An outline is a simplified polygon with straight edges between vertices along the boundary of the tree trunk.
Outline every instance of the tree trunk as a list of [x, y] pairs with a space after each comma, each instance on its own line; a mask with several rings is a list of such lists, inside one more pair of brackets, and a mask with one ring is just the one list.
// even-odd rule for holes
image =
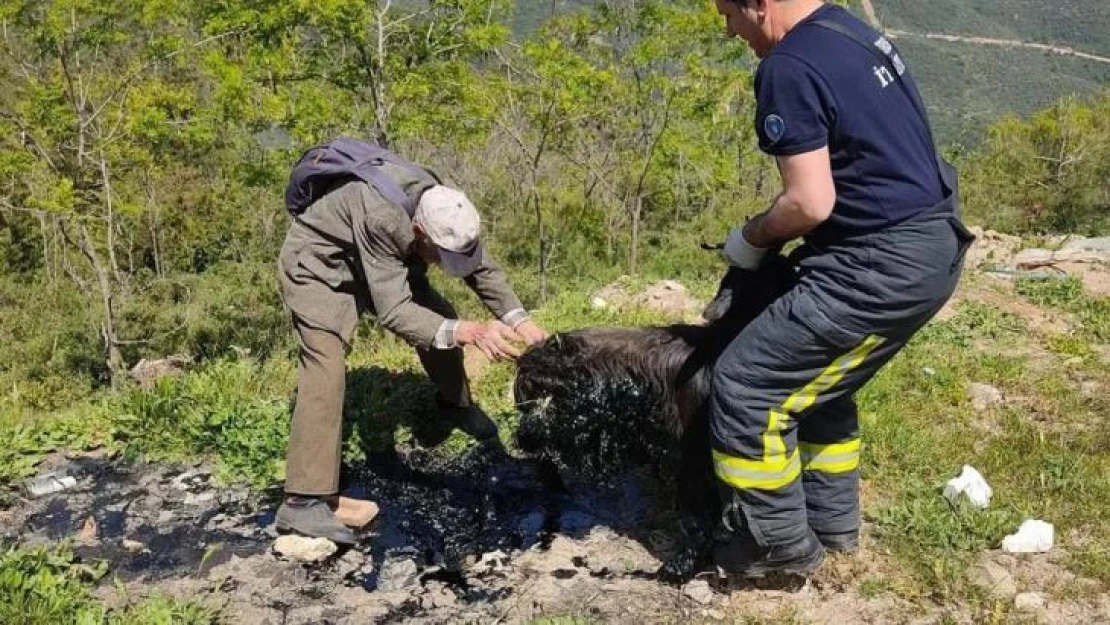
[[634, 208], [632, 212], [632, 226], [629, 263], [630, 267], [630, 274], [634, 276], [638, 274], [638, 261], [639, 249], [640, 227], [643, 203], [643, 196], [637, 195]]
[[86, 227], [83, 223], [80, 227], [80, 249], [90, 264], [96, 276], [102, 305], [104, 312], [102, 320], [102, 336], [107, 354], [107, 362], [113, 386], [117, 384], [119, 375], [124, 369], [124, 363], [119, 348], [119, 343], [115, 325], [114, 312], [114, 299], [111, 278], [108, 270], [104, 265], [93, 245]]

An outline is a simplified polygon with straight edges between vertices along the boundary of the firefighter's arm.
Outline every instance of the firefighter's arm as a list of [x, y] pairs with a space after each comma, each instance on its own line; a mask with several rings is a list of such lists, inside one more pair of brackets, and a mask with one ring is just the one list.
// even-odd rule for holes
[[732, 264], [743, 269], [753, 269], [758, 266], [766, 250], [806, 234], [828, 219], [835, 205], [836, 195], [827, 146], [816, 150], [796, 155], [776, 157], [784, 187], [769, 209], [749, 221], [745, 227], [733, 229], [725, 248], [725, 254]]

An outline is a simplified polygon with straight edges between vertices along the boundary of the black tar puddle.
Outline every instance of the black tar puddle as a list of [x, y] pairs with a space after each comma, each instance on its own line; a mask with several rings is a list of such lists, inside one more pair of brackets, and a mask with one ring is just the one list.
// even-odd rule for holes
[[[642, 476], [630, 475], [609, 481], [564, 488], [556, 473], [532, 462], [511, 457], [499, 446], [475, 446], [459, 458], [445, 459], [433, 453], [416, 450], [405, 455], [377, 457], [352, 472], [345, 494], [373, 499], [382, 511], [372, 530], [371, 551], [375, 564], [397, 559], [413, 559], [429, 575], [467, 592], [465, 571], [487, 554], [499, 551], [506, 553], [546, 544], [556, 533], [579, 539], [597, 525], [632, 534], [643, 530], [643, 522], [651, 509], [653, 483]], [[363, 581], [368, 589], [377, 587], [379, 567]]]
[[[257, 558], [259, 570], [274, 575], [274, 593], [291, 583], [304, 601], [326, 601], [327, 589], [339, 584], [377, 591], [384, 573], [400, 563], [417, 572], [403, 587], [417, 589], [433, 581], [447, 587], [465, 606], [495, 602], [515, 593], [515, 587], [476, 577], [475, 565], [492, 553], [513, 554], [529, 548], [544, 549], [557, 534], [579, 539], [600, 525], [647, 545], [649, 532], [659, 529], [648, 520], [665, 501], [655, 480], [642, 472], [562, 487], [559, 479], [532, 461], [513, 457], [499, 447], [477, 446], [452, 459], [432, 451], [414, 450], [376, 456], [361, 465], [346, 467], [343, 493], [377, 501], [382, 511], [353, 553], [345, 550], [319, 565], [274, 564], [266, 554], [274, 541], [273, 514], [279, 493], [258, 496], [241, 487], [217, 486], [208, 472], [192, 467], [149, 464], [127, 464], [101, 459], [76, 460], [70, 472], [79, 476], [76, 488], [25, 503], [13, 514], [14, 524], [0, 528], [1, 543], [31, 545], [73, 540], [75, 552], [84, 561], [107, 560], [113, 579], [157, 582], [179, 578], [204, 578], [209, 570], [233, 558]], [[394, 608], [386, 620], [398, 621], [422, 613], [420, 601], [412, 600]], [[95, 538], [79, 538], [90, 517], [96, 524]], [[366, 565], [344, 568], [339, 561], [352, 556]], [[652, 576], [652, 572], [638, 571], [636, 576]], [[283, 567], [295, 573], [276, 572]]]

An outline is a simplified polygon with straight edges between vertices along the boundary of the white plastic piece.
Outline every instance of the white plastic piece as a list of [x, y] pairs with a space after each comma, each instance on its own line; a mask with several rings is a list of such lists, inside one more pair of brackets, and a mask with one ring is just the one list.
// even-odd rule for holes
[[1017, 532], [1004, 538], [1002, 542], [1002, 550], [1008, 553], [1042, 553], [1050, 551], [1054, 545], [1054, 525], [1040, 520], [1031, 519], [1022, 523]]
[[961, 494], [965, 495], [976, 508], [984, 509], [988, 507], [992, 494], [992, 489], [980, 473], [974, 468], [969, 465], [964, 465], [960, 475], [948, 481], [944, 489], [944, 496], [955, 505]]

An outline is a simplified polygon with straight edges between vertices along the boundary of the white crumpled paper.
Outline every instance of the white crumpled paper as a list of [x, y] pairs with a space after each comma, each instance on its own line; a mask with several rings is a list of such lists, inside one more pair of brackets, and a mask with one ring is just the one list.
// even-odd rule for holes
[[1030, 519], [1022, 523], [1017, 532], [1004, 538], [1002, 542], [1002, 550], [1008, 553], [1043, 553], [1051, 550], [1054, 545], [1054, 525], [1040, 520]]
[[962, 493], [977, 508], [984, 509], [988, 507], [992, 494], [992, 489], [979, 472], [969, 465], [964, 465], [960, 475], [948, 481], [943, 492], [944, 496], [955, 505]]

